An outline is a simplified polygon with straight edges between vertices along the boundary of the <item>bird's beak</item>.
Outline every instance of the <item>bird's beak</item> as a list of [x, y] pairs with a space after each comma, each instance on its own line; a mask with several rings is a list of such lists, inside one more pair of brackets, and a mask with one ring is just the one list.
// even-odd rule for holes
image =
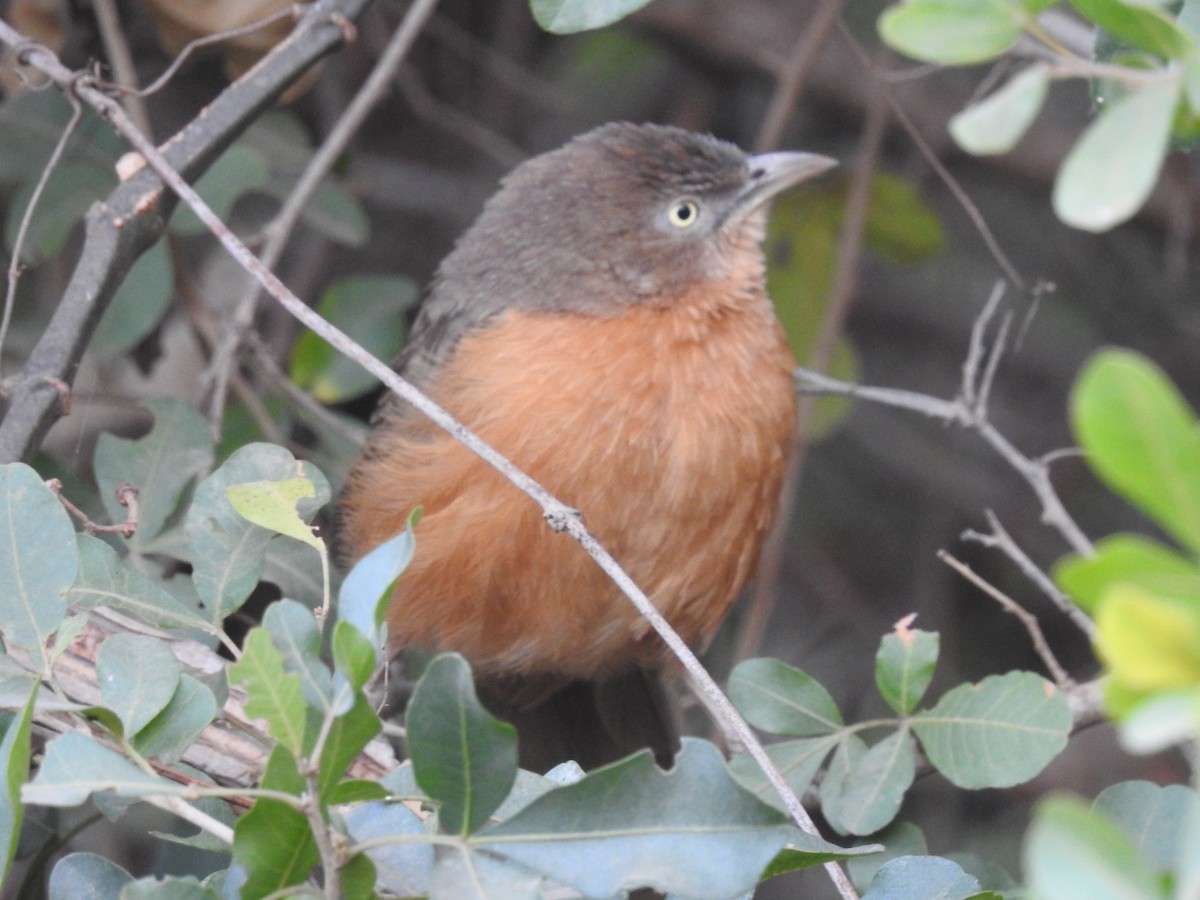
[[804, 152], [775, 152], [748, 157], [749, 174], [746, 184], [737, 197], [735, 207], [743, 214], [753, 211], [779, 193], [801, 182], [816, 176], [837, 165], [837, 161], [827, 156]]

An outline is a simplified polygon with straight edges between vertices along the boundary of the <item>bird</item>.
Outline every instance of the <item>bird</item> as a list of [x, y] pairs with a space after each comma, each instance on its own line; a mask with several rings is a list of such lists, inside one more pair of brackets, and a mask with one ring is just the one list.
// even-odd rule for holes
[[[795, 427], [794, 357], [766, 290], [763, 243], [769, 203], [777, 194], [836, 165], [829, 157], [807, 152], [745, 153], [731, 142], [668, 125], [615, 122], [595, 128], [514, 168], [437, 269], [394, 368], [584, 518], [584, 523], [691, 647], [704, 649], [750, 576], [775, 515]], [[540, 771], [571, 758], [588, 769], [649, 746], [664, 767], [679, 749], [679, 718], [669, 691], [679, 672], [671, 652], [629, 601], [574, 540], [549, 529], [539, 508], [478, 457], [396, 395], [381, 401], [359, 458], [347, 475], [338, 506], [340, 555], [349, 564], [403, 530], [414, 507], [422, 508], [412, 560], [395, 585], [386, 616], [392, 648], [461, 653], [470, 663], [484, 704], [517, 726], [522, 766]]]

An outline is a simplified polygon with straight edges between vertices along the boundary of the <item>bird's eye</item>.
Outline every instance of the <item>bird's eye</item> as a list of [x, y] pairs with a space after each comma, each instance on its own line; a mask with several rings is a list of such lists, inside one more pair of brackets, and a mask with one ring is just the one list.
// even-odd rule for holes
[[671, 225], [681, 230], [689, 228], [695, 223], [699, 216], [699, 206], [695, 201], [688, 199], [674, 201], [668, 209], [667, 217]]

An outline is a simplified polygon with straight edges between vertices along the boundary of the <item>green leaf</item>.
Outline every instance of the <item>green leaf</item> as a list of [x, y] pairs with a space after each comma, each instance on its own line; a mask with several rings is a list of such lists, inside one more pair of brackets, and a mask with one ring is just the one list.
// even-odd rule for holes
[[[430, 875], [434, 866], [434, 849], [431, 843], [409, 842], [382, 844], [366, 851], [375, 866], [380, 885], [398, 896], [423, 896], [428, 892]], [[355, 842], [360, 843], [376, 839], [404, 836], [419, 836], [427, 834], [421, 819], [401, 803], [377, 803], [362, 804], [351, 809], [344, 816], [346, 827]]]
[[228, 486], [226, 494], [233, 508], [248, 521], [275, 532], [298, 540], [322, 552], [325, 547], [324, 541], [315, 535], [313, 527], [305, 524], [295, 510], [298, 500], [315, 497], [315, 487], [311, 481], [305, 478], [294, 478], [278, 481], [259, 481]]
[[80, 532], [76, 537], [80, 563], [79, 574], [67, 598], [74, 608], [89, 610], [103, 607], [113, 609], [146, 624], [165, 630], [194, 636], [201, 631], [210, 633], [215, 630], [201, 615], [199, 610], [187, 607], [164, 589], [160, 583], [134, 570], [104, 540]]
[[954, 116], [949, 125], [950, 134], [962, 149], [975, 155], [991, 155], [1008, 153], [1026, 132], [1041, 109], [1049, 86], [1049, 69], [1041, 63], [1029, 66], [1012, 78], [1000, 89]]
[[21, 463], [0, 466], [0, 629], [6, 641], [21, 648], [45, 653], [44, 646], [62, 621], [66, 612], [66, 593], [75, 579], [78, 565], [74, 531], [68, 515], [58, 499], [33, 469]]
[[1157, 542], [1137, 535], [1124, 534], [1108, 537], [1098, 542], [1091, 557], [1071, 556], [1059, 562], [1053, 570], [1055, 582], [1085, 610], [1094, 611], [1104, 593], [1115, 584], [1124, 583], [1156, 595], [1181, 599], [1200, 596], [1200, 567]]
[[0, 757], [4, 770], [4, 791], [0, 798], [0, 884], [5, 883], [16, 853], [24, 816], [24, 809], [20, 797], [21, 786], [28, 779], [31, 748], [31, 721], [38, 685], [32, 681], [27, 688], [28, 696], [18, 715], [9, 721], [3, 739], [0, 743]]
[[1160, 786], [1148, 781], [1127, 781], [1108, 787], [1094, 801], [1093, 810], [1107, 817], [1123, 831], [1144, 863], [1154, 868], [1156, 874], [1165, 875], [1173, 872], [1181, 847], [1182, 836], [1191, 816], [1200, 811], [1200, 799], [1195, 790], [1181, 785]]
[[234, 510], [225, 493], [230, 485], [263, 480], [277, 480], [298, 477], [310, 479], [316, 487], [315, 497], [300, 501], [300, 516], [307, 521], [330, 497], [329, 487], [323, 475], [311, 463], [296, 461], [291, 453], [279, 446], [258, 443], [242, 447], [197, 487], [193, 502], [187, 513], [185, 528], [191, 545], [194, 583], [201, 599], [208, 608], [211, 623], [218, 625], [242, 604], [262, 577], [268, 543], [275, 537], [273, 532], [248, 522]]
[[880, 868], [863, 900], [964, 900], [980, 895], [981, 889], [978, 881], [966, 873], [955, 863], [947, 859], [931, 856], [905, 856], [891, 860]]
[[1156, 879], [1125, 834], [1107, 817], [1093, 811], [1081, 801], [1064, 795], [1047, 797], [1037, 807], [1032, 825], [1026, 834], [1023, 853], [1027, 884], [1036, 896], [1065, 900], [1157, 900], [1164, 896]]
[[154, 794], [178, 795], [184, 793], [186, 789], [142, 770], [111, 749], [80, 733], [71, 732], [53, 739], [47, 747], [41, 766], [33, 780], [22, 787], [21, 798], [27, 804], [62, 807], [79, 805], [95, 792], [111, 791], [120, 796], [136, 797]]
[[[405, 313], [419, 299], [419, 289], [411, 279], [377, 276], [359, 276], [338, 281], [326, 290], [318, 306], [318, 312], [378, 358], [386, 360], [394, 358], [402, 346], [405, 332]], [[318, 401], [327, 404], [340, 403], [363, 395], [378, 386], [378, 380], [364, 369], [341, 354], [312, 332], [305, 331], [294, 345], [291, 360], [291, 375], [296, 384], [309, 390]]]
[[904, 620], [896, 626], [895, 632], [884, 636], [876, 656], [875, 679], [880, 694], [892, 709], [901, 716], [908, 716], [921, 700], [933, 676], [939, 653], [939, 633], [908, 628], [909, 620]]
[[886, 259], [901, 264], [920, 262], [936, 254], [944, 244], [944, 230], [937, 214], [924, 199], [914, 183], [908, 179], [885, 172], [879, 172], [872, 179], [865, 234], [867, 245]]
[[132, 876], [115, 863], [98, 855], [87, 853], [71, 853], [58, 861], [50, 873], [47, 900], [79, 900], [83, 898], [109, 898], [118, 897], [122, 888], [133, 881]]
[[356, 690], [361, 690], [373, 675], [376, 663], [376, 650], [355, 627], [344, 621], [335, 622], [332, 639], [332, 653], [337, 671], [347, 678]]
[[1183, 58], [1194, 45], [1190, 36], [1176, 24], [1172, 17], [1156, 7], [1155, 3], [1132, 0], [1071, 0], [1072, 4], [1084, 17], [1124, 44], [1164, 58]]
[[211, 690], [201, 682], [186, 673], [181, 673], [178, 685], [167, 706], [153, 719], [137, 732], [133, 740], [134, 747], [142, 757], [159, 759], [164, 762], [172, 762], [178, 759], [196, 737], [212, 722], [218, 710], [215, 698]]
[[[257, 800], [251, 810], [239, 819], [234, 827], [233, 860], [244, 868], [248, 875], [239, 895], [244, 900], [255, 900], [305, 881], [320, 858], [310, 826], [304, 814], [292, 806], [276, 799], [263, 797]], [[299, 775], [294, 759], [280, 743], [272, 751], [261, 784], [261, 788], [299, 795], [305, 790], [304, 779]]]
[[988, 677], [977, 684], [960, 685], [945, 694], [933, 709], [916, 714], [910, 722], [931, 763], [954, 784], [964, 788], [1003, 787], [1019, 784], [1035, 776], [1065, 747], [1071, 726], [1071, 715], [1065, 697], [1050, 683], [1031, 672], [1012, 672]]
[[822, 809], [840, 831], [859, 836], [870, 834], [885, 826], [895, 818], [903, 798], [915, 775], [913, 742], [906, 729], [902, 729], [869, 749], [866, 753], [855, 759], [837, 785], [837, 790], [832, 790], [828, 780], [822, 787]]
[[[0, 182], [8, 183], [35, 180], [39, 177], [72, 115], [72, 107], [59, 92], [30, 90], [8, 94], [0, 108]], [[127, 149], [111, 127], [105, 125], [90, 108], [85, 106], [79, 132], [87, 134], [87, 140], [70, 140], [65, 151], [65, 158], [90, 165], [93, 171], [93, 183], [100, 184], [113, 177], [113, 167], [117, 159]]]
[[405, 530], [372, 550], [354, 566], [343, 581], [338, 594], [337, 614], [339, 619], [352, 625], [376, 647], [381, 647], [380, 629], [393, 585], [412, 559], [415, 548], [414, 528], [419, 516], [415, 510], [410, 516]]
[[378, 900], [374, 889], [377, 879], [376, 869], [371, 859], [362, 853], [353, 856], [341, 865], [339, 872], [339, 884], [342, 900]]
[[850, 774], [868, 750], [867, 746], [861, 738], [852, 733], [844, 733], [830, 762], [821, 785], [820, 797], [822, 813], [831, 826], [840, 833], [849, 833], [849, 829], [843, 825], [837, 816], [839, 809], [839, 802]]
[[204, 887], [194, 876], [168, 876], [161, 879], [152, 877], [142, 878], [128, 884], [121, 890], [117, 900], [219, 900], [219, 895], [211, 889]]
[[165, 708], [175, 693], [180, 679], [180, 668], [175, 656], [163, 641], [149, 636], [119, 633], [108, 637], [100, 646], [96, 660], [96, 673], [103, 705], [118, 716], [127, 736], [135, 735]]
[[[655, 766], [651, 753], [643, 752], [589, 773], [582, 781], [547, 792], [510, 819], [474, 837], [471, 844], [537, 871], [590, 897], [608, 897], [634, 885], [652, 887], [666, 893], [694, 897], [733, 897], [750, 890], [767, 864], [796, 833], [784, 815], [754, 799], [729, 778], [719, 751], [709, 743], [687, 738], [673, 768], [666, 773]], [[820, 850], [840, 850], [821, 841]]]
[[1106, 710], [1112, 718], [1119, 721], [1121, 746], [1130, 753], [1140, 754], [1156, 753], [1195, 740], [1200, 729], [1200, 692], [1194, 690], [1146, 693], [1136, 691], [1120, 680], [1111, 678], [1105, 680], [1103, 693]]
[[878, 853], [851, 858], [847, 864], [847, 872], [853, 883], [861, 892], [865, 892], [882, 866], [893, 859], [908, 856], [928, 856], [928, 847], [926, 839], [920, 828], [913, 823], [902, 820], [895, 820], [884, 829], [864, 839], [884, 846], [883, 850]]
[[284, 673], [283, 658], [274, 645], [268, 632], [262, 628], [255, 628], [250, 633], [246, 641], [242, 658], [228, 671], [231, 682], [244, 684], [248, 697], [245, 708], [248, 715], [265, 719], [271, 735], [295, 756], [301, 756], [307, 749], [306, 730], [308, 715], [300, 675]]
[[381, 729], [381, 721], [372, 706], [361, 693], [355, 693], [353, 704], [347, 712], [333, 720], [319, 761], [318, 774], [318, 784], [321, 800], [328, 801], [351, 765], [366, 745]]
[[458, 900], [494, 900], [499, 897], [508, 900], [541, 900], [543, 895], [541, 890], [542, 878], [524, 867], [480, 853], [442, 853], [439, 857], [430, 879], [430, 896]]
[[[249, 192], [263, 188], [268, 182], [269, 173], [267, 160], [261, 151], [249, 146], [243, 141], [239, 141], [224, 152], [207, 170], [194, 186], [198, 193], [221, 219], [228, 220], [236, 201]], [[185, 204], [180, 204], [170, 222], [170, 229], [181, 235], [207, 234], [207, 228]]]
[[135, 263], [115, 293], [90, 339], [88, 351], [105, 356], [114, 356], [127, 352], [141, 341], [157, 327], [168, 309], [173, 295], [174, 274], [167, 241], [159, 241], [150, 247]]
[[320, 658], [321, 637], [312, 611], [291, 600], [284, 599], [270, 605], [263, 616], [263, 628], [270, 634], [272, 643], [281, 656], [283, 671], [300, 679], [307, 705], [323, 712], [329, 710], [333, 704], [332, 680], [329, 670]]
[[878, 29], [883, 42], [902, 53], [923, 61], [951, 65], [963, 65], [984, 62], [1000, 55], [1010, 48], [1020, 36], [1025, 14], [1020, 4], [1003, 0], [908, 0], [886, 10], [878, 20]]
[[[840, 735], [835, 734], [811, 738], [804, 738], [772, 744], [766, 747], [767, 754], [794, 793], [801, 797], [808, 788], [825, 758], [841, 741]], [[730, 773], [741, 786], [763, 801], [781, 810], [785, 809], [783, 801], [753, 758], [747, 753], [740, 753], [729, 762]]]
[[517, 770], [517, 738], [515, 728], [492, 717], [478, 701], [468, 664], [458, 654], [444, 654], [432, 660], [415, 689], [405, 717], [408, 747], [418, 785], [439, 804], [439, 823], [445, 831], [467, 835], [484, 825], [512, 788]]
[[1136, 353], [1109, 349], [1093, 355], [1076, 382], [1071, 397], [1071, 420], [1076, 437], [1094, 471], [1111, 487], [1146, 512], [1195, 556], [1200, 554], [1200, 436], [1195, 415], [1177, 389], [1156, 365]]
[[1129, 219], [1143, 204], [1155, 186], [1167, 150], [1176, 109], [1181, 93], [1181, 80], [1178, 73], [1171, 73], [1121, 97], [1104, 109], [1088, 127], [1067, 156], [1056, 177], [1053, 198], [1054, 211], [1064, 223], [1080, 229], [1095, 232], [1105, 231]]
[[559, 34], [569, 34], [604, 27], [625, 17], [647, 5], [650, 0], [530, 0], [531, 9], [540, 27], [549, 32]]
[[1139, 691], [1160, 691], [1200, 685], [1200, 607], [1194, 597], [1189, 602], [1160, 597], [1128, 584], [1117, 584], [1103, 595], [1096, 617], [1097, 631], [1095, 643], [1097, 653], [1111, 673], [1125, 685]]
[[212, 439], [205, 419], [193, 408], [179, 401], [165, 398], [146, 401], [144, 405], [153, 413], [154, 426], [148, 434], [136, 440], [119, 438], [107, 433], [100, 435], [95, 449], [93, 467], [101, 498], [111, 522], [125, 521], [127, 510], [116, 501], [116, 490], [121, 484], [130, 483], [138, 488], [138, 529], [128, 543], [132, 551], [142, 553], [149, 542], [160, 535], [192, 482], [210, 469], [213, 459]]
[[878, 854], [882, 848], [876, 844], [864, 845], [851, 848], [840, 848], [813, 836], [799, 833], [792, 840], [789, 845], [782, 849], [768, 865], [761, 877], [762, 881], [785, 873], [808, 868], [828, 862], [846, 859], [852, 861], [861, 857], [870, 857]]
[[[259, 152], [270, 166], [269, 179], [260, 189], [282, 203], [294, 192], [297, 174], [307, 168], [314, 155], [310, 132], [293, 111], [277, 108], [257, 117], [245, 132], [240, 143]], [[327, 175], [318, 185], [302, 212], [302, 221], [308, 227], [336, 242], [351, 246], [359, 246], [366, 241], [370, 233], [370, 224], [359, 202], [337, 179]]]
[[773, 659], [761, 658], [743, 661], [732, 672], [728, 686], [730, 697], [741, 713], [755, 726], [771, 733], [807, 736], [830, 734], [843, 726], [839, 710], [827, 691], [810, 676], [798, 669]]

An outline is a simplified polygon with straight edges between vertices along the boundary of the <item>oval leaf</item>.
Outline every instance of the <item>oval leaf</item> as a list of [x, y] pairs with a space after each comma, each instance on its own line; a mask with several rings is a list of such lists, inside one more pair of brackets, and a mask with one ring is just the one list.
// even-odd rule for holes
[[1159, 883], [1124, 833], [1110, 820], [1072, 797], [1053, 796], [1043, 801], [1036, 810], [1033, 822], [1026, 835], [1023, 852], [1027, 884], [1034, 895], [1062, 900], [1095, 900], [1100, 897], [1153, 900], [1163, 896]]
[[1065, 697], [1048, 681], [1030, 672], [1013, 672], [989, 677], [976, 684], [963, 684], [946, 693], [934, 708], [911, 718], [911, 725], [932, 764], [953, 783], [964, 788], [1005, 787], [1021, 783], [1035, 776], [1065, 747], [1071, 726], [1071, 715]]
[[1061, 220], [1071, 226], [1093, 232], [1105, 231], [1127, 220], [1141, 207], [1154, 187], [1168, 147], [1172, 124], [1181, 91], [1181, 81], [1178, 73], [1172, 73], [1115, 101], [1089, 126], [1070, 152], [1057, 174], [1053, 194], [1054, 210]]
[[1104, 594], [1097, 615], [1096, 651], [1110, 672], [1126, 686], [1138, 691], [1157, 691], [1189, 687], [1200, 683], [1200, 613], [1193, 598], [1183, 601], [1160, 597], [1128, 584], [1117, 584]]
[[1071, 419], [1077, 442], [1086, 451], [1088, 464], [1111, 487], [1145, 511], [1194, 555], [1200, 555], [1200, 434], [1195, 415], [1177, 389], [1154, 363], [1135, 353], [1107, 349], [1093, 356], [1076, 382], [1071, 399]]
[[1155, 868], [1157, 874], [1166, 875], [1172, 872], [1178, 860], [1178, 853], [1193, 816], [1200, 811], [1200, 797], [1194, 789], [1180, 785], [1160, 786], [1148, 781], [1130, 781], [1113, 785], [1102, 792], [1093, 802], [1093, 810], [1106, 816], [1124, 832], [1144, 861]]
[[878, 23], [879, 33], [885, 43], [902, 53], [919, 60], [950, 65], [973, 64], [993, 59], [1007, 50], [1021, 36], [1020, 23], [1024, 14], [1019, 4], [994, 0], [909, 0], [885, 11]]
[[63, 620], [66, 610], [66, 593], [76, 578], [78, 563], [74, 531], [68, 515], [59, 500], [32, 468], [20, 463], [0, 466], [0, 630], [6, 640], [19, 647], [44, 653], [44, 645]]
[[600, 28], [613, 23], [645, 6], [650, 0], [530, 0], [532, 11], [540, 27], [552, 33], [565, 34]]
[[798, 669], [774, 659], [761, 658], [743, 661], [732, 672], [728, 686], [730, 697], [739, 710], [755, 726], [771, 733], [808, 736], [829, 734], [843, 726], [841, 714], [828, 692], [810, 676]]
[[111, 791], [120, 796], [140, 796], [154, 794], [183, 794], [186, 789], [144, 771], [114, 751], [83, 734], [72, 732], [56, 738], [48, 745], [41, 765], [35, 778], [23, 787], [21, 794], [23, 802], [49, 806], [78, 806], [95, 792]]
[[407, 743], [417, 783], [432, 798], [440, 802], [439, 819], [443, 830], [467, 835], [486, 823], [511, 790], [517, 771], [517, 737], [515, 728], [492, 717], [477, 700], [470, 669], [465, 660], [456, 654], [445, 654], [434, 659], [416, 686], [406, 714]]
[[1049, 85], [1048, 69], [1044, 65], [1036, 64], [1027, 68], [985, 99], [971, 106], [954, 116], [949, 125], [950, 134], [963, 150], [976, 155], [991, 155], [1005, 153], [1012, 149], [1025, 133], [1042, 107]]
[[880, 868], [863, 900], [964, 900], [979, 895], [981, 890], [979, 882], [951, 860], [929, 856], [904, 856], [889, 861]]
[[877, 652], [875, 669], [876, 683], [881, 695], [893, 710], [903, 717], [910, 714], [922, 698], [932, 679], [938, 657], [940, 639], [938, 633], [908, 628], [911, 616], [896, 625], [894, 633], [885, 635]]
[[1056, 583], [1086, 611], [1095, 611], [1104, 592], [1118, 583], [1126, 583], [1161, 596], [1177, 598], [1200, 597], [1200, 567], [1159, 543], [1137, 535], [1114, 535], [1098, 542], [1092, 557], [1072, 556], [1056, 565], [1053, 572]]
[[825, 796], [831, 787], [827, 782], [822, 789], [822, 809], [843, 832], [859, 836], [871, 834], [889, 824], [896, 816], [905, 793], [914, 780], [915, 770], [913, 742], [907, 730], [900, 730], [877, 744], [855, 759], [837, 785], [837, 789], [833, 796]]
[[180, 679], [180, 666], [167, 644], [151, 636], [130, 634], [113, 634], [101, 644], [96, 660], [96, 673], [103, 705], [117, 715], [124, 727], [126, 737], [135, 735], [167, 706], [176, 690]]

